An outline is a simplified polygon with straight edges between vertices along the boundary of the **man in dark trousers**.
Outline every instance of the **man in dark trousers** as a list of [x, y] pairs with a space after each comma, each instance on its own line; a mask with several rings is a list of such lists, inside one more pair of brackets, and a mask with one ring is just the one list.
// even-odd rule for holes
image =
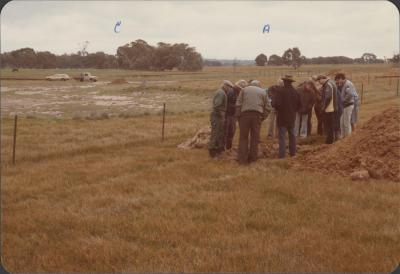
[[327, 77], [323, 75], [318, 76], [318, 82], [322, 85], [322, 110], [324, 114], [324, 129], [326, 136], [325, 144], [333, 144], [335, 137], [335, 133], [337, 121], [337, 117], [338, 105], [339, 105], [337, 96], [338, 96], [337, 92], [337, 88], [335, 83]]
[[292, 85], [293, 82], [295, 82], [292, 75], [286, 75], [282, 79], [284, 84], [282, 88], [272, 100], [272, 106], [276, 109], [277, 115], [277, 122], [279, 133], [279, 158], [284, 158], [286, 153], [286, 145], [285, 141], [286, 135], [286, 131], [288, 132], [289, 140], [289, 148], [290, 156], [295, 156], [296, 152], [296, 138], [294, 132], [294, 125], [296, 116], [296, 112], [300, 111], [301, 105], [299, 95]]
[[[261, 122], [266, 119], [271, 110], [271, 107], [267, 95], [266, 90], [261, 88], [260, 82], [256, 80], [253, 80], [248, 87], [242, 89], [237, 99], [236, 106], [236, 115], [239, 119], [239, 124], [240, 132], [239, 143], [238, 160], [240, 164], [246, 164], [257, 160], [258, 152], [258, 147], [260, 136], [260, 132]], [[249, 134], [250, 136], [250, 148], [249, 145]]]
[[225, 149], [229, 151], [232, 147], [232, 142], [235, 134], [236, 128], [236, 120], [237, 120], [235, 115], [236, 105], [236, 101], [238, 96], [243, 88], [247, 86], [247, 82], [244, 80], [240, 80], [235, 83], [233, 88], [229, 91], [227, 93], [227, 108], [225, 120]]
[[224, 151], [225, 147], [224, 142], [225, 134], [224, 130], [225, 124], [225, 118], [227, 107], [227, 98], [226, 94], [233, 88], [233, 84], [229, 80], [224, 80], [222, 84], [220, 89], [218, 89], [214, 96], [213, 100], [213, 104], [212, 111], [210, 116], [211, 128], [211, 134], [209, 143], [208, 148], [210, 157], [214, 158]]
[[296, 116], [295, 125], [295, 137], [300, 136], [300, 138], [304, 138], [308, 136], [308, 127], [310, 126], [308, 123], [308, 115], [311, 115], [312, 109], [315, 103], [315, 95], [313, 81], [307, 80], [300, 84], [296, 89], [299, 95], [301, 103], [301, 109], [297, 112]]

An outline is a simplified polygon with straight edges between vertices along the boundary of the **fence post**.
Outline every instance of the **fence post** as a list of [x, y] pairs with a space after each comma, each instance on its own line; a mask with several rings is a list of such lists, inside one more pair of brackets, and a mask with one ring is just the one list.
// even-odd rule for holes
[[164, 137], [165, 121], [165, 117], [166, 103], [163, 103], [163, 112], [162, 127], [162, 141], [164, 141]]
[[13, 141], [13, 163], [15, 166], [16, 156], [16, 143], [17, 127], [17, 115], [15, 115], [14, 120], [14, 124]]
[[363, 84], [362, 82], [361, 91], [361, 104], [363, 104], [364, 98], [363, 100], [364, 96], [364, 89]]
[[368, 72], [368, 85], [370, 82], [370, 74]]
[[399, 83], [400, 79], [398, 76], [397, 81], [397, 86], [396, 90], [397, 88], [396, 95], [397, 96], [399, 96]]

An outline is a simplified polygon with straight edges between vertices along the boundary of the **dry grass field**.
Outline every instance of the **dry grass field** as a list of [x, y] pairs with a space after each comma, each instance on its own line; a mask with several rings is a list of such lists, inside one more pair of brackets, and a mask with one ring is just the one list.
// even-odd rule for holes
[[[290, 69], [286, 67], [236, 67], [207, 68], [201, 73], [158, 73], [110, 70], [90, 70], [101, 79], [98, 83], [27, 81], [1, 81], [1, 257], [3, 266], [10, 272], [304, 272], [391, 272], [400, 261], [400, 184], [389, 180], [351, 181], [348, 177], [291, 169], [287, 160], [263, 159], [249, 166], [239, 166], [235, 161], [210, 159], [206, 150], [181, 150], [176, 147], [209, 122], [210, 101], [221, 80], [260, 79], [265, 87], [274, 84], [279, 76]], [[293, 75], [299, 81], [315, 73], [342, 69], [357, 86], [359, 94], [364, 84], [364, 101], [360, 111], [360, 124], [389, 107], [399, 106], [395, 80], [373, 78], [377, 76], [397, 73], [390, 65], [328, 66], [303, 66]], [[18, 113], [17, 162], [12, 164], [13, 113]], [[56, 72], [48, 70], [21, 70], [17, 76], [43, 77]], [[161, 142], [161, 105], [167, 103], [165, 141]], [[266, 138], [266, 125], [263, 124], [261, 138]], [[126, 79], [126, 83], [112, 84], [116, 79]], [[1, 71], [2, 76], [16, 76], [8, 71]], [[148, 81], [146, 89], [139, 86], [144, 79]], [[80, 71], [72, 70], [70, 76]]]

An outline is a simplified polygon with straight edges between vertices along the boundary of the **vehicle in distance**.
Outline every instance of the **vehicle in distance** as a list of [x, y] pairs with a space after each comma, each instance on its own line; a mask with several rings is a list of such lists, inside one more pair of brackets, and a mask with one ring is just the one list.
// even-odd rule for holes
[[83, 72], [85, 73], [81, 73], [80, 77], [80, 81], [89, 81], [96, 82], [97, 80], [97, 76], [91, 75], [91, 73], [89, 72]]
[[70, 77], [66, 74], [54, 74], [49, 76], [48, 77], [47, 75], [46, 80], [51, 80], [49, 81], [56, 80], [60, 80], [65, 81], [70, 79]]

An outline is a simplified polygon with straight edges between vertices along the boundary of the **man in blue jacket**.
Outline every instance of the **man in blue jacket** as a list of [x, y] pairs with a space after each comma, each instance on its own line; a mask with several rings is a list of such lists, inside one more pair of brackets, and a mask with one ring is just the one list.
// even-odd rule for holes
[[354, 86], [350, 81], [346, 79], [345, 74], [339, 73], [335, 75], [335, 80], [341, 95], [343, 102], [343, 113], [340, 120], [341, 134], [341, 138], [345, 138], [346, 136], [350, 135], [352, 131], [351, 122], [352, 114], [354, 107], [354, 100], [356, 92]]

